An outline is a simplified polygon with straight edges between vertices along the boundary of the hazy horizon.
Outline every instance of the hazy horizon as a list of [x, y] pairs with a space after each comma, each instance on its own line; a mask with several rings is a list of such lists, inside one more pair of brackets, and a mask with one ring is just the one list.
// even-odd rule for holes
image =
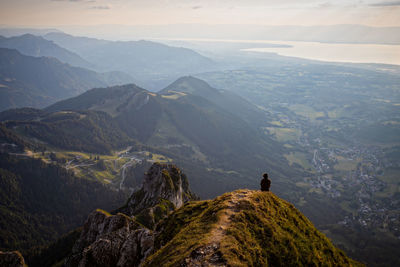
[[[0, 0], [0, 266], [8, 266], [8, 261], [25, 262], [30, 266], [152, 266], [156, 265], [281, 266], [311, 265], [400, 266], [400, 180], [400, 0], [133, 0]], [[266, 171], [273, 182], [262, 180], [260, 187], [260, 179]]]
[[242, 1], [234, 0], [212, 1], [208, 0], [196, 1], [165, 0], [159, 1], [153, 0], [143, 1], [116, 0], [112, 1], [102, 0], [22, 0], [18, 1], [2, 0], [0, 14], [1, 18], [0, 24], [17, 25], [41, 26], [46, 27], [56, 25], [96, 25], [109, 24], [132, 25], [160, 25], [188, 23], [215, 24], [294, 25], [308, 26], [312, 25], [359, 24], [371, 26], [400, 26], [400, 1], [377, 0], [349, 1], [344, 0], [336, 1], [294, 0], [282, 1], [272, 0], [266, 1], [258, 0]]

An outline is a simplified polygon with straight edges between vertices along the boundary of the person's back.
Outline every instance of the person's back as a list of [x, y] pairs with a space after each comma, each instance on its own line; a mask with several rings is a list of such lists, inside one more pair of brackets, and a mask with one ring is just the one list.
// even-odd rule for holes
[[266, 173], [263, 174], [263, 179], [261, 181], [261, 191], [269, 191], [271, 185], [271, 181], [272, 180], [268, 179], [268, 174]]

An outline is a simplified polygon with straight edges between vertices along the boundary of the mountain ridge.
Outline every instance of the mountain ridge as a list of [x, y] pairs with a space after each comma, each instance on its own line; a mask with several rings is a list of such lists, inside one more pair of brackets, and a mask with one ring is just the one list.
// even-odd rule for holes
[[[233, 186], [226, 191], [234, 189], [233, 184], [245, 185], [248, 178], [240, 174], [239, 169], [246, 170], [247, 174], [251, 173], [255, 177], [267, 164], [273, 176], [280, 177], [284, 173], [290, 172], [290, 169], [282, 169], [276, 161], [285, 164], [286, 160], [276, 154], [284, 148], [276, 145], [274, 141], [259, 128], [256, 122], [247, 121], [244, 117], [238, 114], [239, 110], [229, 110], [203, 97], [187, 93], [159, 94], [147, 91], [134, 85], [126, 85], [114, 87], [93, 89], [79, 96], [59, 102], [47, 108], [46, 111], [79, 110], [86, 109], [106, 112], [114, 118], [119, 124], [121, 129], [129, 136], [151, 147], [162, 149], [168, 157], [175, 159], [177, 163], [193, 166], [189, 169], [199, 168], [199, 164], [206, 165], [211, 179], [213, 170], [220, 169], [234, 171], [223, 175], [230, 181], [222, 182], [221, 187]], [[190, 177], [196, 177], [196, 181], [191, 181], [194, 188], [203, 188], [200, 177], [191, 172]], [[235, 107], [235, 102], [224, 101], [225, 106]], [[261, 112], [255, 116], [262, 121], [265, 115]], [[208, 190], [207, 196], [212, 196]], [[205, 196], [203, 191], [200, 195]]]
[[26, 56], [14, 49], [0, 48], [0, 110], [4, 110], [9, 108], [26, 107], [44, 107], [64, 98], [76, 95], [96, 86], [104, 86], [129, 82], [133, 79], [127, 75], [120, 73], [106, 73], [102, 74], [78, 67], [73, 67], [54, 58]]
[[265, 125], [267, 121], [266, 118], [269, 114], [267, 112], [263, 111], [247, 100], [234, 93], [227, 90], [219, 90], [212, 87], [205, 81], [193, 76], [185, 76], [178, 79], [165, 88], [158, 92], [163, 95], [172, 95], [177, 92], [186, 93], [202, 97], [219, 106], [246, 121], [256, 128], [258, 128]]
[[201, 72], [216, 68], [216, 63], [211, 59], [202, 55], [195, 51], [190, 49], [179, 47], [170, 46], [160, 43], [142, 40], [138, 41], [113, 41], [84, 37], [73, 36], [65, 33], [49, 33], [44, 36], [45, 39], [53, 41], [57, 44], [70, 50], [76, 53], [86, 60], [94, 64], [97, 71], [121, 71], [129, 74], [139, 81], [140, 85], [152, 90], [157, 90], [163, 87], [182, 75]]
[[64, 63], [71, 64], [69, 65], [79, 67], [86, 68], [93, 68], [92, 64], [82, 58], [77, 54], [70, 51], [56, 44], [52, 41], [47, 40], [42, 37], [31, 34], [22, 34], [24, 35], [6, 38], [4, 37], [0, 38], [0, 48], [16, 49], [22, 54], [29, 56], [40, 57], [53, 57]]
[[[211, 200], [198, 201], [190, 197], [183, 201], [173, 202], [190, 192], [188, 185], [182, 190], [176, 190], [185, 180], [180, 170], [175, 165], [155, 163], [146, 175], [141, 190], [133, 193], [127, 204], [134, 208], [138, 205], [146, 209], [145, 213], [139, 209], [119, 209], [111, 214], [102, 210], [96, 210], [89, 215], [71, 252], [64, 262], [66, 266], [185, 266], [311, 266], [364, 266], [349, 258], [340, 250], [334, 247], [328, 238], [318, 231], [307, 218], [291, 204], [272, 193], [255, 190], [241, 189], [226, 193]], [[149, 220], [153, 220], [154, 224], [148, 224]]]
[[[156, 230], [159, 234], [155, 239], [155, 246], [159, 249], [145, 260], [143, 266], [151, 266], [162, 264], [169, 266], [271, 266], [308, 266], [312, 265], [353, 266], [364, 266], [348, 258], [343, 252], [335, 248], [328, 239], [315, 228], [308, 219], [291, 204], [279, 198], [271, 192], [261, 192], [257, 190], [240, 189], [222, 195], [212, 200], [192, 202], [170, 215], [166, 221], [162, 221]], [[185, 214], [191, 214], [194, 218], [184, 219]], [[178, 225], [178, 230], [174, 229], [174, 225]], [[199, 212], [201, 205], [204, 212]], [[201, 232], [200, 236], [194, 234]], [[170, 231], [175, 232], [172, 236]], [[182, 219], [185, 223], [181, 223]]]
[[[277, 153], [285, 148], [277, 145], [259, 126], [260, 121], [268, 119], [268, 113], [260, 112], [254, 116], [255, 120], [248, 120], [244, 114], [239, 114], [242, 109], [235, 109], [238, 98], [248, 109], [258, 109], [239, 97], [235, 97], [233, 102], [228, 97], [223, 103], [188, 93], [159, 94], [150, 92], [135, 85], [126, 85], [92, 89], [79, 96], [58, 102], [50, 106], [43, 111], [54, 115], [58, 112], [70, 112], [71, 117], [74, 113], [91, 112], [106, 112], [108, 118], [113, 121], [124, 134], [131, 138], [140, 142], [154, 153], [161, 154], [188, 170], [188, 174], [192, 179], [191, 183], [197, 194], [203, 197], [213, 197], [227, 191], [242, 187], [252, 187], [259, 183], [253, 179], [267, 167], [271, 175], [276, 177], [275, 186], [280, 193], [292, 185], [286, 178], [294, 175], [289, 168], [284, 168], [286, 160]], [[27, 117], [29, 122], [34, 117], [45, 118], [45, 116], [34, 116], [30, 118], [22, 112], [8, 111], [0, 114], [0, 119]], [[204, 180], [215, 182], [215, 188], [205, 188]], [[216, 91], [218, 95], [222, 95], [217, 89], [211, 89]], [[77, 150], [71, 146], [70, 150]]]

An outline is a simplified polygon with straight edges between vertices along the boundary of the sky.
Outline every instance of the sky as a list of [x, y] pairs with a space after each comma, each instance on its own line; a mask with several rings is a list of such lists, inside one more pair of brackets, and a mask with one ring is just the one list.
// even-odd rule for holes
[[314, 0], [0, 0], [0, 25], [7, 26], [40, 27], [55, 27], [63, 25], [101, 25], [105, 24], [118, 25], [143, 25], [188, 24], [194, 23], [205, 24], [247, 24], [270, 25], [303, 25], [307, 26], [316, 25], [357, 24], [380, 27], [387, 26], [400, 26], [400, 0], [324, 0], [320, 1]]

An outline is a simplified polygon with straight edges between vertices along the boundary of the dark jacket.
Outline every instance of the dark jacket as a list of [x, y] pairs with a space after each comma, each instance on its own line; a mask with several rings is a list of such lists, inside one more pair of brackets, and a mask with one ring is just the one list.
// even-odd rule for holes
[[260, 186], [261, 184], [261, 191], [269, 191], [271, 184], [271, 180], [267, 178], [263, 178], [261, 181]]

